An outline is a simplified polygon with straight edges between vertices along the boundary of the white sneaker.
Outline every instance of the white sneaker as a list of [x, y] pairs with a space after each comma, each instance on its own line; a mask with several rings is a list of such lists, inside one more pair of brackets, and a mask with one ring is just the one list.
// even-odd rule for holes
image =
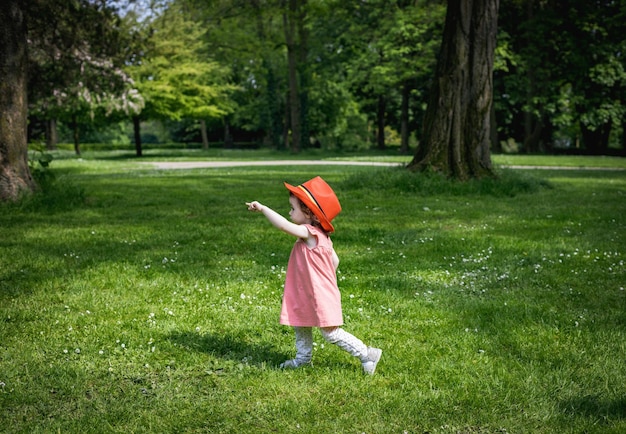
[[295, 359], [290, 359], [280, 364], [280, 368], [283, 369], [296, 369], [307, 366], [312, 366], [312, 362], [299, 362]]
[[382, 350], [377, 348], [369, 347], [367, 349], [368, 352], [366, 360], [362, 362], [363, 369], [366, 374], [373, 375], [375, 372], [377, 364], [380, 360], [382, 355]]

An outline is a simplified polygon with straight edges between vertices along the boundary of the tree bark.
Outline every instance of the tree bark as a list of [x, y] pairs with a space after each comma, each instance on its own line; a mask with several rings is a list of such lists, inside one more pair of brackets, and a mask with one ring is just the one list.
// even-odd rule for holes
[[27, 121], [27, 41], [25, 20], [20, 1], [16, 0], [7, 0], [0, 9], [0, 78], [0, 128], [0, 201], [14, 201], [35, 190], [35, 183], [31, 175], [28, 164]]
[[491, 176], [492, 170], [489, 145], [490, 139], [490, 112], [493, 88], [492, 78], [499, 0], [449, 0], [440, 56], [437, 65], [436, 75], [425, 115], [422, 142], [408, 168], [413, 171], [433, 170], [461, 180]]

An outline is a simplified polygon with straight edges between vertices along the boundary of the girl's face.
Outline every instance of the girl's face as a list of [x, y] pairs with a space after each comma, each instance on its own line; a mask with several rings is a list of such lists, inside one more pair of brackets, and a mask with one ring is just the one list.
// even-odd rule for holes
[[289, 200], [291, 208], [289, 214], [292, 221], [297, 224], [309, 224], [312, 222], [311, 218], [304, 213], [301, 207], [300, 202], [298, 198], [294, 196], [290, 196]]

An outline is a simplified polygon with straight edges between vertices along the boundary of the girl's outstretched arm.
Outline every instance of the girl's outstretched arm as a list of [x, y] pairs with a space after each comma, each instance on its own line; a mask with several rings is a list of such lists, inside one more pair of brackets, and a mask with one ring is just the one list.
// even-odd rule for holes
[[246, 203], [248, 210], [262, 213], [270, 222], [273, 226], [290, 235], [308, 240], [311, 236], [308, 230], [305, 226], [296, 224], [290, 221], [275, 211], [257, 201]]

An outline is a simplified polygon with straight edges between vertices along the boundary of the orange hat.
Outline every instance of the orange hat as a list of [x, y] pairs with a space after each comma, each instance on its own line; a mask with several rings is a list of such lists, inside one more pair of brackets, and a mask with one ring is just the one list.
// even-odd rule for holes
[[296, 187], [284, 182], [286, 188], [290, 191], [310, 209], [319, 220], [324, 230], [330, 233], [334, 232], [334, 228], [330, 222], [341, 212], [341, 206], [337, 197], [332, 189], [321, 177], [318, 176]]

